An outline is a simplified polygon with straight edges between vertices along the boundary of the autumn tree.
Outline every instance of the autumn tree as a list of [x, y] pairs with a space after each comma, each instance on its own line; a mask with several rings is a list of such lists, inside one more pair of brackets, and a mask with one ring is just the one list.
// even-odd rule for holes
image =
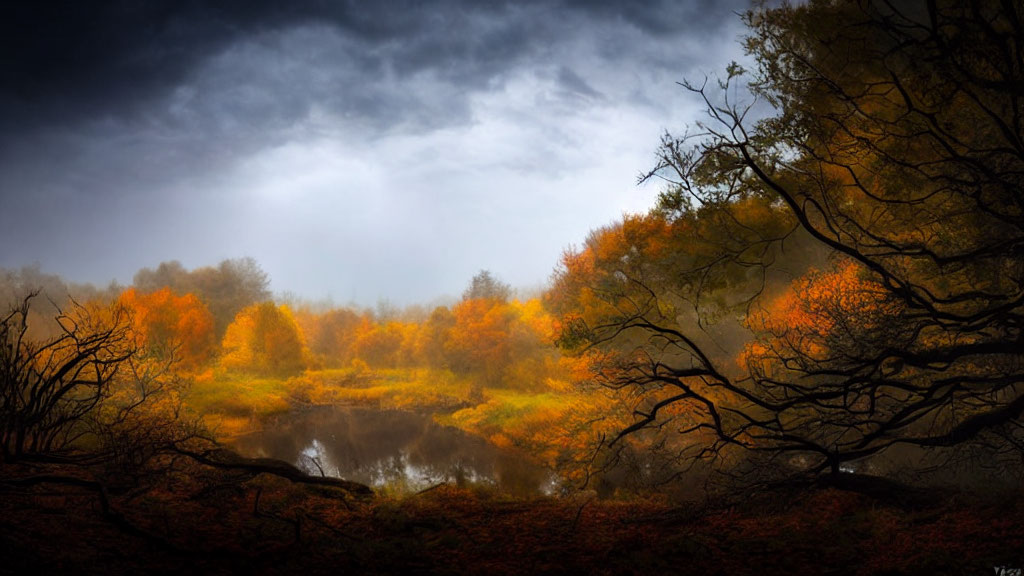
[[382, 322], [374, 322], [372, 316], [365, 315], [356, 330], [353, 346], [354, 355], [372, 367], [385, 368], [393, 368], [403, 365], [408, 365], [412, 359], [416, 325], [392, 320]]
[[134, 289], [126, 290], [119, 298], [119, 302], [131, 311], [134, 330], [140, 339], [140, 344], [145, 350], [161, 359], [174, 358], [181, 369], [194, 370], [207, 364], [213, 359], [215, 343], [213, 317], [204, 304], [194, 294], [176, 295], [169, 288], [165, 287], [157, 291], [149, 293], [141, 293]]
[[[505, 387], [537, 390], [545, 387], [545, 378], [557, 371], [557, 362], [552, 319], [543, 308], [539, 300], [521, 301], [507, 301], [512, 289], [484, 271], [473, 278], [461, 301], [450, 310], [435, 310], [426, 327], [436, 335], [443, 333], [443, 355], [449, 368], [458, 373], [471, 375], [473, 384], [470, 396], [480, 400], [484, 387]], [[436, 337], [427, 341], [437, 342]]]
[[306, 351], [303, 337], [291, 312], [287, 307], [275, 305], [272, 301], [254, 304], [242, 310], [228, 327], [222, 343], [223, 354], [220, 365], [231, 371], [272, 376], [287, 376], [301, 373], [306, 365]]
[[[669, 231], [666, 237], [693, 241], [694, 249], [665, 249], [657, 233], [630, 240], [630, 222], [591, 241], [584, 251], [568, 254], [556, 279], [556, 298], [569, 318], [563, 341], [606, 357], [598, 372], [608, 384], [633, 390], [647, 400], [626, 432], [667, 427], [690, 437], [691, 457], [724, 456], [732, 448], [830, 471], [898, 446], [946, 448], [981, 444], [1013, 445], [1024, 409], [1024, 195], [1024, 118], [1021, 9], [1014, 3], [820, 1], [749, 12], [747, 48], [758, 66], [749, 72], [734, 64], [720, 85], [686, 85], [707, 103], [709, 117], [689, 137], [664, 139], [656, 168], [646, 177], [669, 181], [655, 215]], [[731, 313], [743, 317], [756, 338], [735, 364], [725, 360], [702, 328]], [[794, 246], [830, 256], [824, 272], [804, 273], [789, 254]], [[737, 83], [749, 75], [748, 94], [775, 110], [760, 121], [748, 121], [751, 107], [737, 103]], [[781, 288], [787, 267], [799, 277], [791, 287]], [[681, 314], [679, 303], [691, 305], [693, 313]], [[744, 219], [751, 208], [764, 217]]]
[[358, 314], [348, 309], [333, 309], [319, 314], [306, 310], [301, 310], [296, 313], [296, 317], [311, 353], [326, 367], [339, 367], [345, 365], [354, 357], [355, 351], [354, 346], [362, 319]]
[[501, 384], [504, 370], [511, 361], [511, 352], [509, 334], [509, 328], [514, 319], [514, 312], [506, 305], [496, 301], [481, 299], [472, 299], [461, 302], [453, 308], [454, 324], [448, 333], [445, 343], [445, 353], [453, 371], [474, 375], [472, 395], [476, 399], [480, 398], [483, 387], [488, 386], [494, 387]]
[[202, 267], [189, 271], [178, 261], [163, 262], [155, 269], [145, 268], [137, 272], [134, 278], [134, 287], [141, 292], [150, 293], [168, 286], [176, 295], [195, 294], [205, 303], [214, 318], [214, 329], [217, 338], [222, 338], [228, 326], [242, 309], [253, 304], [270, 300], [269, 281], [267, 275], [253, 258], [226, 259], [215, 266]]
[[439, 306], [434, 309], [426, 320], [422, 322], [416, 335], [414, 346], [415, 355], [419, 362], [427, 366], [438, 368], [446, 368], [450, 367], [448, 358], [445, 349], [445, 344], [449, 334], [455, 324], [455, 318], [451, 310], [445, 306]]
[[523, 302], [517, 301], [510, 303], [514, 313], [514, 320], [509, 327], [508, 343], [511, 361], [504, 371], [506, 385], [513, 388], [536, 391], [549, 390], [549, 379], [562, 377], [565, 370], [560, 361], [560, 355], [556, 345], [557, 333], [555, 320], [544, 307], [541, 300], [535, 298]]
[[497, 386], [501, 384], [504, 370], [511, 361], [510, 352], [509, 328], [514, 319], [515, 314], [506, 303], [511, 293], [511, 288], [484, 270], [473, 277], [463, 295], [463, 299], [451, 311], [452, 318], [451, 327], [446, 333], [444, 352], [449, 365], [454, 371], [474, 375], [470, 395], [473, 400], [481, 400], [484, 386]]

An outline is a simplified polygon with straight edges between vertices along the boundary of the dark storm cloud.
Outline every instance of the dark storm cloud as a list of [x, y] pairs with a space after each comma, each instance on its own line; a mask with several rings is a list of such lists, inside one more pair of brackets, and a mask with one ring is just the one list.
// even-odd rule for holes
[[[597, 22], [624, 24], [647, 36], [681, 34], [684, 25], [689, 34], [712, 33], [720, 22], [700, 23], [702, 17], [721, 19], [721, 7], [713, 11], [714, 2], [543, 2], [496, 3], [470, 1], [424, 2], [280, 2], [273, 0], [216, 0], [207, 2], [167, 0], [104, 2], [9, 2], [0, 14], [0, 124], [7, 131], [68, 123], [107, 116], [130, 118], [145, 112], [154, 101], [169, 98], [204, 61], [238, 43], [303, 25], [327, 26], [351, 41], [344, 53], [305, 55], [327, 71], [355, 67], [370, 77], [390, 72], [401, 78], [429, 69], [444, 81], [470, 89], [485, 87], [516, 62], [543, 52], [559, 39], [579, 33]], [[337, 103], [382, 119], [394, 108], [371, 93], [366, 99]], [[239, 114], [266, 119], [266, 111], [256, 104], [246, 108], [243, 102]], [[275, 103], [275, 113], [290, 106], [303, 113], [301, 97]], [[610, 44], [607, 48], [609, 55], [630, 51], [630, 46]], [[302, 92], [302, 84], [288, 86], [293, 93]]]
[[253, 25], [233, 14], [225, 18], [217, 17], [219, 10], [185, 2], [44, 2], [7, 3], [0, 18], [0, 62], [4, 71], [0, 84], [6, 126], [16, 121], [61, 123], [86, 115], [122, 113], [175, 85], [199, 59]]

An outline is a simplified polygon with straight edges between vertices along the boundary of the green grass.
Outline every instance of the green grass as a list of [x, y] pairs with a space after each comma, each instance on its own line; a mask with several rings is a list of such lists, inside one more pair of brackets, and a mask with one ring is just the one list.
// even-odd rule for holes
[[488, 389], [484, 391], [485, 402], [476, 406], [463, 409], [451, 414], [437, 418], [440, 423], [465, 428], [469, 425], [473, 429], [505, 429], [514, 426], [530, 416], [559, 409], [570, 399], [568, 395], [550, 392], [541, 393], [508, 389]]

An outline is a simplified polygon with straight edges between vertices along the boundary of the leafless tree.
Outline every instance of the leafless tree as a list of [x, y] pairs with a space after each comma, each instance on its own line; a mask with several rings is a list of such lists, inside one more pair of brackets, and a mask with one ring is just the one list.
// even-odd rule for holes
[[59, 336], [39, 342], [28, 337], [30, 304], [39, 294], [31, 292], [0, 321], [0, 443], [5, 461], [17, 460], [27, 455], [55, 454], [66, 451], [89, 431], [84, 420], [107, 395], [111, 384], [125, 364], [136, 352], [129, 334], [130, 324], [125, 311], [115, 309], [109, 318], [100, 318], [96, 312], [75, 303], [72, 313], [59, 312], [56, 318], [60, 331]]

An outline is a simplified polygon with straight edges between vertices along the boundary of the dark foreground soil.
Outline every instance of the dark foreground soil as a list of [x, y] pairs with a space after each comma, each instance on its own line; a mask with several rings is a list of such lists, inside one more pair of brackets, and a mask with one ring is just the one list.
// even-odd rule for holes
[[[675, 507], [655, 501], [607, 502], [584, 497], [522, 501], [484, 492], [441, 487], [407, 498], [355, 497], [339, 488], [298, 484], [269, 475], [238, 475], [218, 470], [191, 469], [141, 486], [101, 487], [89, 481], [62, 481], [74, 475], [65, 471], [8, 471], [0, 479], [0, 574], [562, 574], [964, 574], [1015, 575], [1024, 564], [1024, 498], [1021, 494], [987, 497], [948, 492], [896, 496], [820, 486], [765, 493], [728, 507]], [[28, 483], [11, 478], [36, 478]]]

